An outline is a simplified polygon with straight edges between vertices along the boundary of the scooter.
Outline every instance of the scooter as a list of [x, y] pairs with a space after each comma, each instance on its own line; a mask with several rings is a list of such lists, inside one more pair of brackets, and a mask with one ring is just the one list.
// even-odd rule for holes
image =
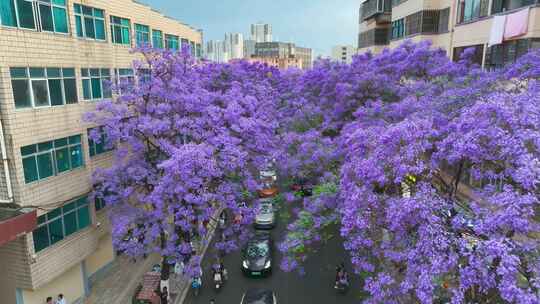
[[334, 288], [339, 292], [343, 294], [347, 292], [349, 285], [348, 279], [346, 277], [336, 281]]
[[198, 296], [200, 289], [202, 285], [202, 281], [201, 278], [194, 278], [191, 284], [191, 286], [193, 290], [195, 296]]
[[215, 272], [214, 274], [214, 278], [215, 290], [218, 291], [219, 291], [223, 284], [222, 274], [219, 272]]

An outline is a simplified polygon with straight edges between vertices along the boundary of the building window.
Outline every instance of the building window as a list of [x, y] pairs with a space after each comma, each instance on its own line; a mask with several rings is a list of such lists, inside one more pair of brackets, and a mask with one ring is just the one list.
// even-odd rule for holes
[[91, 128], [87, 130], [89, 150], [90, 157], [105, 153], [113, 150], [113, 146], [107, 141], [107, 137], [103, 127], [99, 127]]
[[106, 68], [93, 68], [89, 69], [85, 68], [81, 70], [82, 79], [83, 95], [83, 100], [97, 100], [105, 98], [112, 98], [111, 83], [111, 79], [110, 70]]
[[158, 30], [152, 30], [152, 39], [153, 47], [155, 48], [162, 49], [163, 47], [163, 36], [162, 31]]
[[83, 5], [78, 4], [74, 4], [75, 19], [76, 27], [76, 33], [78, 37], [82, 37], [90, 39], [101, 40], [106, 40], [105, 27], [104, 10], [99, 9]]
[[148, 46], [150, 42], [150, 30], [148, 26], [146, 25], [139, 24], [135, 24], [135, 31], [136, 45], [137, 47]]
[[201, 44], [197, 43], [196, 46], [196, 54], [198, 55], [195, 55], [199, 58], [202, 57], [202, 48]]
[[492, 9], [492, 14], [494, 14], [506, 11], [520, 8], [526, 6], [534, 4], [538, 1], [536, 0], [493, 0]]
[[119, 68], [121, 69], [114, 69], [115, 74], [114, 77], [114, 81], [118, 89], [119, 93], [123, 93], [130, 89], [134, 84], [135, 82], [134, 74], [133, 70], [129, 68], [127, 69]]
[[453, 61], [456, 62], [460, 60], [462, 55], [465, 50], [470, 48], [474, 48], [474, 54], [472, 58], [472, 62], [481, 66], [483, 58], [484, 47], [483, 43], [479, 45], [474, 45], [462, 47], [458, 47], [454, 48], [453, 57]]
[[180, 49], [179, 48], [179, 37], [174, 35], [165, 34], [165, 45], [167, 49], [176, 50]]
[[540, 38], [535, 38], [533, 39], [524, 39], [508, 41], [498, 45], [495, 45], [487, 49], [486, 55], [485, 66], [488, 69], [496, 69], [501, 68], [508, 64], [513, 63], [520, 57], [525, 54], [532, 49], [536, 49], [540, 47]]
[[106, 207], [105, 201], [101, 198], [97, 197], [95, 197], [95, 208], [96, 212], [100, 210], [101, 210]]
[[73, 104], [78, 102], [75, 73], [73, 68], [58, 68], [12, 67], [10, 70], [15, 106], [17, 108], [39, 107], [58, 106], [68, 104]]
[[[66, 4], [66, 0], [0, 0], [0, 22], [2, 25], [11, 26], [42, 31], [62, 33], [68, 33], [68, 28]], [[36, 21], [38, 21], [36, 28]]]
[[194, 52], [196, 52], [195, 47], [195, 42], [191, 41], [189, 43], [191, 57], [192, 56], [194, 57], [196, 53]]
[[131, 27], [130, 20], [123, 18], [114, 16], [110, 16], [111, 28], [111, 33], [112, 43], [126, 45], [131, 45], [131, 40], [130, 38], [131, 34]]
[[488, 12], [489, 0], [459, 0], [458, 3], [458, 23], [473, 21], [482, 17], [487, 16]]
[[84, 165], [81, 142], [81, 134], [73, 136], [21, 147], [21, 151], [25, 180], [27, 184], [39, 180], [47, 178], [60, 173], [78, 168]]
[[392, 39], [399, 39], [403, 37], [405, 28], [404, 25], [404, 19], [402, 18], [392, 22]]
[[38, 223], [37, 227], [33, 232], [33, 239], [35, 252], [38, 252], [62, 240], [72, 234], [89, 226], [91, 222], [90, 211], [86, 196], [70, 202], [45, 214], [38, 217]]

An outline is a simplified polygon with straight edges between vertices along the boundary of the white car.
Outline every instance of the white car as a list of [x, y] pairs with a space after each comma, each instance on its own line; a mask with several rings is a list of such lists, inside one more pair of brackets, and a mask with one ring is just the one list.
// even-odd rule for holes
[[277, 304], [277, 301], [275, 293], [271, 290], [267, 289], [249, 289], [248, 291], [243, 294], [240, 304]]
[[260, 229], [272, 229], [275, 225], [276, 222], [275, 217], [274, 207], [270, 197], [265, 199], [261, 199], [259, 206], [258, 205], [257, 212], [255, 218], [255, 228]]

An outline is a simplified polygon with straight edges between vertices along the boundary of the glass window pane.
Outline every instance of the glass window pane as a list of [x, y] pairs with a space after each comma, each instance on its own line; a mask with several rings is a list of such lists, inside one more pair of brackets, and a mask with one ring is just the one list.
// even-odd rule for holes
[[17, 25], [15, 8], [13, 0], [0, 0], [0, 16], [1, 24], [3, 25], [16, 27]]
[[130, 26], [130, 23], [129, 19], [121, 18], [120, 19], [120, 24], [126, 26], [130, 27], [128, 26]]
[[67, 204], [62, 207], [63, 212], [65, 213], [76, 208], [76, 202], [74, 201], [72, 202]]
[[83, 77], [88, 77], [89, 73], [88, 69], [81, 69], [81, 73]]
[[87, 38], [91, 38], [95, 39], [94, 23], [94, 19], [92, 18], [86, 17], [84, 18], [85, 30], [85, 34]]
[[109, 76], [110, 74], [110, 70], [108, 69], [101, 69], [101, 76]]
[[19, 26], [23, 28], [34, 29], [35, 29], [34, 14], [32, 3], [24, 0], [17, 0], [17, 8], [19, 20]]
[[62, 86], [61, 82], [63, 81], [60, 79], [50, 79], [48, 80], [51, 103], [52, 106], [56, 106], [63, 105]]
[[37, 168], [36, 159], [33, 155], [32, 157], [23, 158], [23, 168], [25, 179], [25, 183], [29, 183], [38, 180], [38, 173]]
[[51, 141], [46, 141], [48, 142], [43, 142], [38, 144], [38, 151], [41, 152], [45, 151], [50, 150], [53, 148], [53, 142]]
[[32, 78], [44, 78], [45, 76], [45, 69], [41, 68], [30, 68], [29, 70], [31, 79]]
[[57, 78], [61, 77], [61, 72], [60, 68], [47, 68], [47, 77], [50, 78]]
[[79, 229], [82, 229], [90, 225], [90, 217], [89, 208], [87, 204], [85, 207], [81, 207], [77, 212], [79, 224]]
[[74, 169], [82, 166], [83, 164], [82, 150], [80, 145], [75, 146], [71, 147], [70, 146], [71, 161], [71, 165], [72, 169]]
[[84, 15], [92, 16], [93, 14], [93, 9], [91, 7], [85, 6], [83, 5], [82, 7], [82, 11]]
[[64, 146], [67, 146], [68, 144], [68, 138], [66, 137], [67, 138], [63, 138], [55, 140], [54, 141], [54, 147], [56, 148], [60, 148]]
[[46, 178], [52, 176], [54, 173], [51, 153], [49, 152], [50, 153], [46, 153], [38, 155], [37, 157], [39, 176], [40, 179]]
[[89, 138], [88, 137], [89, 153], [90, 157], [91, 157], [95, 155], [96, 155], [95, 149], [95, 145], [93, 140]]
[[103, 18], [104, 16], [104, 12], [103, 10], [94, 8], [93, 12], [95, 13], [93, 14], [96, 18], [97, 17]]
[[77, 231], [77, 214], [76, 212], [72, 212], [67, 214], [64, 216], [64, 223], [65, 233], [66, 237]]
[[112, 28], [113, 36], [113, 42], [116, 43], [121, 44], [122, 42], [122, 31], [121, 27], [117, 26], [113, 26]]
[[66, 104], [74, 104], [78, 102], [78, 96], [76, 84], [76, 80], [74, 79], [64, 79], [64, 84], [65, 98]]
[[101, 79], [99, 78], [93, 78], [91, 79], [92, 89], [92, 93], [93, 99], [98, 99], [102, 98], [101, 83]]
[[56, 218], [61, 216], [62, 214], [62, 209], [63, 208], [59, 207], [47, 213], [47, 216], [48, 220], [52, 220]]
[[69, 137], [69, 144], [72, 144], [81, 143], [81, 135], [77, 135]]
[[41, 27], [43, 31], [54, 31], [53, 24], [53, 20], [51, 6], [47, 5], [40, 4], [39, 7], [41, 22]]
[[76, 32], [78, 37], [84, 37], [83, 29], [82, 25], [82, 21], [81, 16], [75, 16], [76, 24]]
[[95, 33], [96, 39], [105, 40], [105, 34], [104, 21], [102, 20], [95, 20]]
[[42, 250], [50, 245], [49, 241], [49, 237], [47, 228], [47, 224], [38, 228], [33, 231], [33, 239], [35, 252], [38, 252]]
[[85, 100], [89, 100], [92, 99], [91, 93], [91, 89], [90, 80], [88, 79], [83, 79], [83, 97]]
[[68, 33], [67, 18], [67, 14], [65, 9], [63, 8], [54, 7], [53, 9], [54, 19], [54, 27], [56, 32], [67, 33]]
[[81, 13], [81, 6], [78, 4], [74, 4], [74, 9], [75, 13]]
[[53, 4], [55, 4], [65, 6], [66, 4], [66, 0], [53, 0]]
[[20, 68], [12, 67], [14, 68], [10, 68], [10, 76], [13, 78], [25, 78], [28, 76], [27, 73], [27, 68]]
[[130, 44], [130, 32], [128, 28], [122, 28], [122, 44]]
[[58, 218], [58, 219], [53, 221], [48, 224], [51, 241], [51, 246], [64, 238], [62, 218]]
[[110, 77], [106, 78], [103, 78], [102, 81], [103, 97], [106, 98], [111, 98], [112, 96], [111, 81]]
[[37, 151], [36, 146], [37, 145], [31, 145], [27, 146], [21, 147], [21, 155], [24, 156], [32, 154], [36, 152]]
[[32, 80], [32, 87], [34, 98], [34, 104], [36, 107], [43, 106], [47, 106], [49, 105], [48, 94], [47, 81], [45, 80]]
[[68, 148], [66, 147], [62, 148], [55, 151], [56, 155], [56, 161], [58, 172], [64, 172], [70, 170], [69, 155]]
[[93, 76], [100, 76], [100, 69], [90, 69], [90, 75]]
[[63, 68], [62, 70], [64, 78], [65, 77], [70, 77], [74, 78], [75, 76], [75, 69], [73, 68]]
[[30, 94], [29, 81], [27, 80], [12, 80], [12, 84], [15, 106], [16, 108], [20, 108], [31, 107], [31, 98]]

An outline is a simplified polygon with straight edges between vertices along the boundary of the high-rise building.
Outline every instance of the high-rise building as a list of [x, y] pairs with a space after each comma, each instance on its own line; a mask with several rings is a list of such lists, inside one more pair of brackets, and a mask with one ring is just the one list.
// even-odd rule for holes
[[230, 34], [225, 34], [225, 38], [224, 43], [225, 43], [225, 47], [229, 52], [230, 56], [230, 59], [240, 59], [244, 58], [244, 42], [243, 35], [240, 33], [228, 33]]
[[[360, 5], [360, 18], [358, 44], [359, 52], [371, 51], [375, 53], [379, 52], [386, 47], [394, 48], [406, 39], [410, 39], [414, 41], [431, 40], [434, 47], [442, 48], [454, 60], [458, 60], [464, 50], [471, 47], [475, 49], [474, 61], [487, 68], [496, 68], [515, 61], [518, 57], [531, 49], [540, 48], [540, 0], [440, 0], [436, 1], [414, 0], [363, 0]], [[513, 25], [504, 22], [504, 18], [510, 18], [519, 22], [518, 27], [527, 30], [511, 35], [505, 34], [506, 27]], [[497, 18], [502, 22], [493, 22]], [[489, 45], [491, 39], [494, 43]]]
[[255, 48], [256, 42], [257, 41], [249, 39], [251, 40], [244, 40], [244, 58], [247, 59], [251, 58], [255, 53]]
[[355, 48], [351, 45], [340, 45], [338, 46], [334, 46], [332, 50], [332, 59], [336, 61], [340, 61], [341, 62], [350, 64], [352, 62], [352, 58], [356, 53], [356, 48]]
[[261, 42], [272, 42], [272, 28], [270, 24], [257, 23], [251, 25], [251, 40], [253, 40], [258, 43]]
[[300, 47], [296, 46], [294, 43], [276, 42], [262, 42], [260, 43], [256, 43], [255, 48], [255, 54], [251, 57], [260, 58], [297, 58], [301, 59], [301, 66], [303, 69], [307, 69], [311, 68], [312, 64], [312, 50], [308, 48]]
[[96, 168], [107, 166], [113, 161], [109, 146], [92, 141], [88, 135], [90, 129], [101, 127], [85, 122], [82, 118], [83, 114], [94, 109], [102, 99], [116, 96], [108, 87], [108, 81], [136, 81], [138, 76], [132, 65], [134, 59], [142, 59], [142, 55], [130, 52], [131, 47], [148, 44], [158, 48], [180, 49], [181, 41], [190, 46], [195, 55], [201, 55], [202, 32], [164, 15], [145, 5], [131, 0], [35, 1], [3, 0], [0, 4], [0, 121], [0, 152], [2, 159], [0, 172], [0, 304], [43, 304], [47, 296], [65, 295], [68, 303], [82, 303], [94, 283], [115, 258], [111, 240], [110, 224], [102, 201], [90, 199], [93, 186], [91, 176]]
[[211, 61], [220, 63], [224, 63], [228, 62], [231, 58], [230, 57], [231, 51], [229, 45], [223, 41], [217, 40], [209, 40], [206, 44], [205, 54], [205, 58]]

